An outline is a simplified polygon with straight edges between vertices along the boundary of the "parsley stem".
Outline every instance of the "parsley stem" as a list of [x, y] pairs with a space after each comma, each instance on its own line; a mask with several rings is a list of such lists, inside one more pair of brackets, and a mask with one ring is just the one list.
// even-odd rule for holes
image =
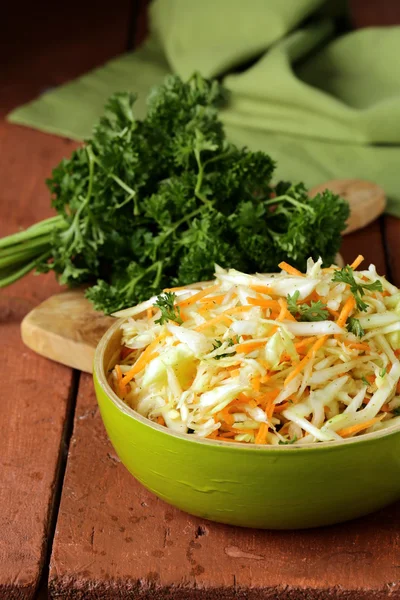
[[19, 269], [18, 271], [14, 271], [9, 275], [0, 278], [0, 288], [5, 287], [15, 282], [23, 277], [37, 266], [37, 264], [46, 260], [51, 257], [51, 252], [47, 251]]
[[64, 223], [64, 220], [62, 216], [58, 215], [44, 220], [26, 229], [0, 239], [0, 249], [9, 247], [35, 238], [51, 232], [56, 228]]
[[267, 206], [269, 205], [273, 205], [281, 202], [286, 201], [299, 208], [302, 208], [312, 213], [314, 213], [314, 212], [313, 208], [303, 203], [298, 201], [286, 194], [279, 196], [263, 202], [263, 204]]

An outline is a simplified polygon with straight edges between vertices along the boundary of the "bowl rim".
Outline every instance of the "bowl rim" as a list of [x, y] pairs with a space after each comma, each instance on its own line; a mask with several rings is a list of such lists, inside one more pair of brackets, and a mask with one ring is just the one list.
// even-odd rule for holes
[[175, 432], [141, 415], [124, 403], [112, 389], [108, 382], [103, 365], [104, 361], [104, 355], [110, 341], [114, 334], [128, 317], [115, 319], [117, 320], [103, 335], [95, 350], [93, 369], [93, 377], [97, 379], [99, 385], [120, 412], [148, 427], [169, 436], [195, 443], [222, 448], [261, 452], [288, 452], [292, 451], [329, 450], [372, 441], [395, 434], [400, 432], [400, 423], [379, 431], [369, 433], [358, 437], [336, 441], [316, 443], [316, 442], [300, 445], [277, 445], [243, 444], [236, 442], [223, 441], [197, 437], [191, 434]]

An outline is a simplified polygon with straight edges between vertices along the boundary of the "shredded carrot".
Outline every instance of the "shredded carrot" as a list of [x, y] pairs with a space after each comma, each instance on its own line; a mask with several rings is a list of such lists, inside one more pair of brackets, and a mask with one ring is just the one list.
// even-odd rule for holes
[[267, 374], [261, 377], [260, 382], [263, 384], [268, 382], [271, 377], [271, 374], [267, 373]]
[[280, 268], [290, 274], [295, 276], [299, 276], [304, 277], [304, 274], [284, 261], [278, 264], [279, 268]]
[[120, 393], [123, 398], [128, 392], [128, 390], [126, 387], [122, 382], [122, 372], [120, 366], [121, 365], [115, 364], [115, 369], [117, 377], [117, 386]]
[[338, 430], [337, 433], [342, 437], [347, 437], [359, 433], [359, 432], [368, 428], [375, 424], [383, 419], [385, 415], [381, 415], [371, 419], [362, 423], [351, 426]]
[[288, 307], [287, 302], [285, 298], [279, 298], [278, 302], [281, 308], [279, 314], [277, 318], [278, 321], [288, 320], [292, 321], [296, 321], [296, 320], [293, 316], [288, 309]]
[[265, 393], [262, 396], [259, 400], [260, 404], [265, 412], [269, 420], [272, 416], [275, 408], [274, 402], [278, 395], [279, 395], [280, 389], [276, 389]]
[[281, 307], [278, 301], [274, 300], [268, 300], [261, 298], [255, 298], [247, 297], [247, 301], [250, 305], [257, 306], [262, 306], [260, 307], [275, 309], [276, 311], [280, 311]]
[[217, 305], [222, 303], [226, 296], [226, 294], [219, 294], [221, 295], [217, 295], [209, 297], [207, 296], [199, 300], [199, 303], [203, 304], [206, 306], [211, 308], [216, 306]]
[[302, 371], [320, 347], [325, 343], [329, 336], [328, 335], [324, 335], [316, 341], [313, 345], [308, 351], [304, 358], [299, 362], [286, 378], [284, 382], [285, 387]]
[[260, 376], [256, 376], [252, 378], [250, 383], [251, 383], [252, 388], [257, 392], [261, 391], [260, 390], [261, 382], [261, 378]]
[[346, 301], [340, 313], [339, 317], [337, 321], [337, 325], [342, 328], [345, 324], [350, 314], [353, 310], [356, 304], [355, 298], [352, 294]]
[[233, 321], [224, 313], [223, 313], [219, 315], [194, 328], [195, 331], [201, 331], [208, 328], [209, 327], [217, 324], [222, 321], [225, 321], [229, 326]]
[[353, 263], [349, 266], [353, 269], [355, 269], [363, 262], [364, 258], [361, 254], [353, 261]]
[[367, 351], [371, 351], [371, 350], [370, 346], [366, 343], [361, 343], [350, 342], [346, 340], [344, 340], [344, 344], [351, 348], [356, 349]]
[[227, 432], [221, 432], [216, 439], [219, 440], [224, 440], [229, 439], [235, 436], [236, 434], [235, 432], [229, 431]]
[[211, 286], [207, 288], [202, 290], [188, 298], [179, 302], [175, 303], [175, 306], [184, 307], [188, 306], [197, 302], [201, 299], [205, 297], [219, 289], [219, 284], [217, 285]]
[[261, 423], [261, 424], [257, 434], [255, 438], [255, 444], [265, 444], [267, 440], [268, 429], [268, 425], [265, 422]]
[[146, 312], [147, 319], [151, 320], [150, 319], [153, 317], [153, 309], [150, 307], [149, 307]]
[[254, 307], [252, 306], [244, 305], [246, 306], [237, 306], [228, 310], [224, 311], [224, 314], [231, 315], [229, 314], [234, 314], [244, 312], [246, 312], [252, 309]]
[[240, 370], [241, 369], [237, 368], [230, 371], [230, 376], [233, 377], [238, 377], [240, 374]]
[[371, 384], [373, 384], [374, 383], [376, 379], [375, 375], [369, 375], [364, 378]]
[[126, 347], [127, 346], [122, 346], [121, 350], [120, 355], [121, 360], [125, 360], [131, 353], [135, 351], [134, 349]]
[[167, 288], [163, 289], [163, 292], [175, 292], [185, 290], [189, 289], [188, 288], [187, 286], [179, 286], [177, 287]]
[[230, 414], [229, 409], [229, 407], [225, 407], [220, 413], [223, 419], [227, 425], [232, 426], [234, 423], [234, 417]]
[[235, 346], [236, 352], [239, 353], [249, 353], [256, 349], [260, 347], [265, 346], [266, 343], [265, 340], [257, 340], [253, 341], [249, 341], [241, 343]]
[[270, 295], [274, 294], [274, 292], [272, 288], [267, 286], [259, 285], [252, 285], [248, 286], [254, 291], [258, 292], [258, 293]]
[[276, 405], [275, 405], [274, 409], [274, 413], [280, 413], [285, 410], [291, 406], [291, 403], [289, 402], [283, 402], [282, 404]]
[[314, 289], [308, 296], [302, 300], [301, 299], [297, 300], [297, 304], [309, 304], [313, 301], [323, 300], [322, 299]]
[[383, 290], [385, 291], [381, 292], [381, 295], [384, 297], [391, 296], [390, 292], [387, 291], [387, 290]]
[[331, 309], [328, 307], [326, 307], [326, 308], [331, 315], [336, 319], [338, 319], [340, 315], [339, 314], [336, 310]]
[[304, 338], [303, 340], [295, 344], [294, 344], [296, 351], [305, 347], [316, 340], [317, 339], [314, 335], [313, 337]]
[[208, 439], [216, 439], [218, 436], [218, 429], [216, 429], [207, 436], [205, 437]]
[[158, 336], [143, 352], [130, 370], [124, 376], [121, 381], [122, 384], [125, 385], [131, 381], [146, 365], [149, 362], [154, 358], [158, 356], [158, 352], [154, 352], [154, 350], [157, 346], [160, 341], [164, 338], [166, 334], [164, 333]]
[[161, 415], [157, 417], [157, 423], [163, 426], [167, 425], [166, 424], [164, 419]]

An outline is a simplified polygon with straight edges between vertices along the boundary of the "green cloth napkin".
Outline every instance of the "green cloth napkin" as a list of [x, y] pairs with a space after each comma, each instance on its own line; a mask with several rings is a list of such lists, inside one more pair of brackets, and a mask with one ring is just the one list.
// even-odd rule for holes
[[[395, 60], [400, 52], [400, 27], [363, 29], [335, 38], [332, 20], [326, 16], [331, 8], [326, 0], [254, 0], [246, 5], [240, 0], [156, 0], [150, 6], [150, 38], [138, 51], [123, 55], [74, 81], [48, 92], [32, 102], [13, 111], [8, 117], [10, 121], [80, 140], [90, 135], [93, 125], [102, 113], [105, 100], [115, 91], [127, 90], [138, 92], [137, 117], [143, 117], [146, 109], [145, 100], [150, 88], [172, 72], [186, 78], [196, 70], [209, 77], [219, 76], [231, 93], [228, 107], [221, 112], [228, 136], [235, 143], [266, 151], [277, 161], [277, 178], [302, 180], [310, 187], [332, 178], [359, 178], [373, 180], [383, 186], [389, 199], [388, 212], [400, 218], [400, 189], [396, 181], [400, 160], [400, 61]], [[311, 15], [307, 25], [300, 25]]]

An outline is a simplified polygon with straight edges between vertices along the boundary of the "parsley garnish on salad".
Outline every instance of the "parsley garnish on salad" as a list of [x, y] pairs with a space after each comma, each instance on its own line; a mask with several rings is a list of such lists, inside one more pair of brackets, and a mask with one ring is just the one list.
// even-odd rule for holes
[[361, 325], [359, 319], [353, 317], [349, 317], [346, 322], [346, 326], [348, 331], [361, 338], [365, 335], [365, 332]]
[[[334, 442], [390, 427], [398, 413], [397, 407], [400, 388], [399, 290], [389, 283], [383, 295], [363, 287], [363, 299], [368, 305], [368, 314], [359, 313], [350, 285], [337, 285], [332, 276], [335, 266], [324, 268], [320, 259], [316, 263], [310, 258], [305, 274], [285, 262], [280, 263], [281, 273], [251, 275], [231, 269], [216, 268], [214, 283], [195, 294], [188, 288], [180, 288], [178, 304], [173, 293], [164, 294], [142, 319], [127, 319], [122, 322], [121, 349], [141, 346], [140, 354], [121, 352], [120, 361], [109, 376], [110, 385], [135, 411], [175, 431], [221, 441], [251, 444], [296, 445], [318, 442]], [[360, 254], [351, 265], [356, 283], [379, 278], [373, 265], [366, 271], [354, 271], [363, 259]], [[170, 322], [178, 317], [176, 308], [184, 305], [184, 320], [179, 326]], [[137, 316], [147, 304], [124, 311], [124, 317]], [[364, 327], [367, 332], [362, 341], [358, 340]]]
[[297, 303], [300, 293], [297, 289], [292, 295], [288, 294], [287, 299], [288, 309], [292, 315], [296, 317], [297, 320], [310, 322], [315, 321], [322, 321], [327, 319], [329, 315], [326, 305], [321, 301], [311, 301], [310, 305], [305, 303], [301, 304]]
[[347, 284], [350, 286], [350, 290], [355, 299], [357, 308], [360, 311], [367, 311], [368, 305], [362, 300], [362, 296], [365, 294], [365, 290], [382, 292], [383, 290], [382, 283], [378, 280], [375, 281], [369, 284], [364, 283], [360, 284], [355, 281], [353, 269], [348, 265], [341, 269], [336, 271], [335, 272], [332, 281], [337, 282], [342, 282]]
[[179, 324], [182, 324], [182, 319], [180, 315], [180, 307], [176, 306], [175, 305], [176, 294], [172, 292], [166, 292], [157, 297], [154, 306], [160, 309], [162, 315], [154, 322], [161, 325], [169, 321], [172, 321]]

